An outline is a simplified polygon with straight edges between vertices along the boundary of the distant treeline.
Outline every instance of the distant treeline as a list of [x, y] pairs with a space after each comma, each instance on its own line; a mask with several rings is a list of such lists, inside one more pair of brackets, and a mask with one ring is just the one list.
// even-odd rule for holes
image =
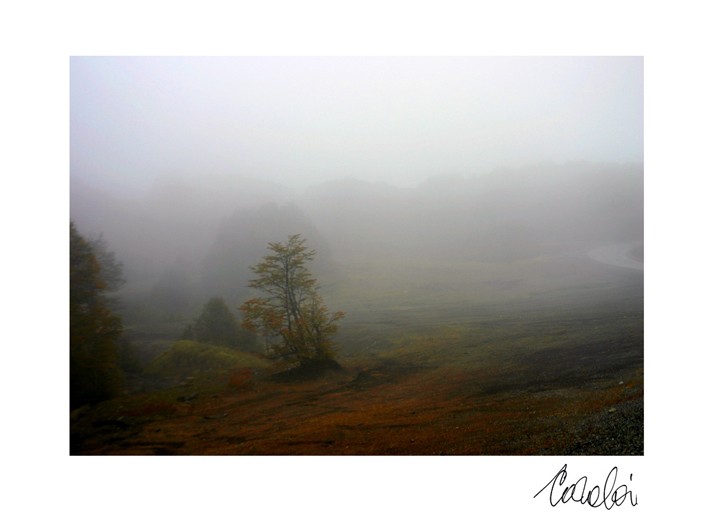
[[223, 296], [230, 304], [241, 300], [248, 291], [249, 267], [257, 262], [270, 241], [283, 239], [290, 233], [300, 233], [319, 254], [316, 276], [345, 263], [361, 260], [415, 258], [461, 261], [470, 259], [508, 261], [622, 241], [643, 240], [643, 165], [577, 163], [565, 165], [545, 165], [497, 170], [485, 175], [443, 177], [424, 182], [421, 186], [408, 189], [356, 180], [338, 180], [313, 187], [297, 195], [275, 184], [236, 177], [201, 175], [191, 178], [167, 177], [157, 181], [144, 197], [128, 199], [74, 180], [71, 185], [71, 214], [82, 234], [103, 235], [123, 265], [127, 283], [123, 290], [125, 302], [144, 301], [163, 313], [193, 315], [208, 297]]

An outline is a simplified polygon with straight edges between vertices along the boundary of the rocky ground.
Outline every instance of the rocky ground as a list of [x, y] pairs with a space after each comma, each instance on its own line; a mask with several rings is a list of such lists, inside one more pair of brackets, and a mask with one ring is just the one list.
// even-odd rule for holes
[[192, 383], [161, 392], [124, 398], [73, 413], [71, 454], [118, 454], [153, 455], [187, 454], [254, 455], [296, 454], [345, 455], [551, 455], [555, 454], [610, 455], [643, 454], [643, 378], [640, 371], [628, 372], [623, 380], [602, 378], [580, 388], [566, 381], [560, 387], [552, 380], [544, 389], [534, 390], [531, 383], [497, 389], [498, 372], [474, 374], [453, 368], [427, 368], [386, 361], [367, 366], [330, 371], [320, 376], [288, 382], [262, 378], [235, 386], [225, 385], [211, 389]]

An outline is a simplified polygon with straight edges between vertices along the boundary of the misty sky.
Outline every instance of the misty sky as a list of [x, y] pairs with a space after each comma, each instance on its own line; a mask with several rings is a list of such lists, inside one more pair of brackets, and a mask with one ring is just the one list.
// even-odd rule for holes
[[555, 163], [580, 160], [626, 162], [643, 162], [643, 58], [464, 58], [281, 58], [277, 57], [155, 58], [76, 57], [71, 59], [71, 174], [102, 185], [142, 191], [159, 175], [170, 173], [227, 172], [264, 178], [298, 189], [336, 178], [351, 177], [412, 187], [428, 177], [441, 174], [468, 174], [491, 171], [495, 167], [550, 161]]

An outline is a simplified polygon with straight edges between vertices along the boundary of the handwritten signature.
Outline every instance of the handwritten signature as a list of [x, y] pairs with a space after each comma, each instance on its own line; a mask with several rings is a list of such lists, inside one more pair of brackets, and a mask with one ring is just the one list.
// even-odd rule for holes
[[[603, 505], [607, 510], [611, 509], [615, 506], [622, 506], [628, 499], [633, 507], [638, 504], [638, 498], [624, 483], [616, 488], [616, 481], [618, 474], [618, 469], [615, 465], [608, 474], [603, 487], [596, 485], [588, 489], [586, 475], [580, 478], [572, 484], [565, 485], [567, 478], [567, 463], [557, 473], [533, 498], [535, 498], [549, 488], [549, 502], [553, 507], [560, 503], [566, 503], [570, 501], [576, 502], [593, 507], [599, 507]], [[629, 474], [629, 481], [633, 481], [633, 474]]]

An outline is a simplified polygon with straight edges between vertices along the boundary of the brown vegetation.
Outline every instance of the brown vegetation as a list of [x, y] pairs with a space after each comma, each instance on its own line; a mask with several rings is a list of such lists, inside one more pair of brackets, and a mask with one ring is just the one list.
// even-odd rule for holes
[[[217, 388], [209, 390], [190, 383], [165, 392], [161, 401], [153, 395], [127, 397], [75, 415], [73, 454], [143, 454], [268, 455], [289, 454], [350, 455], [399, 454], [403, 455], [534, 454], [603, 453], [609, 454], [643, 453], [642, 423], [626, 424], [630, 419], [623, 418], [627, 411], [642, 412], [643, 376], [641, 369], [619, 367], [614, 356], [584, 379], [586, 387], [566, 380], [567, 365], [554, 365], [550, 379], [541, 381], [541, 358], [553, 359], [551, 354], [534, 354], [506, 366], [482, 368], [475, 372], [459, 367], [429, 367], [392, 360], [353, 361], [347, 369], [325, 371], [308, 379], [276, 380], [268, 376], [254, 376], [249, 370], [236, 370]], [[612, 446], [591, 446], [590, 441], [613, 429], [622, 438]], [[616, 353], [614, 346], [600, 350]]]

